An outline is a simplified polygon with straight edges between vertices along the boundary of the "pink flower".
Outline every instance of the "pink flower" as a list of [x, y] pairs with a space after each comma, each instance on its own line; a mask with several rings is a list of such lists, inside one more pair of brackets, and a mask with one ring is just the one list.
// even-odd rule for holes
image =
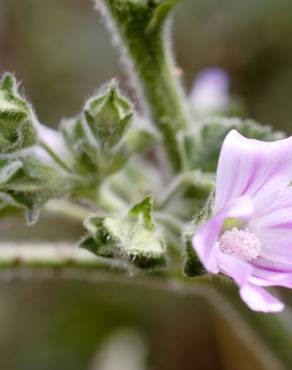
[[267, 312], [277, 312], [283, 310], [284, 306], [279, 300], [263, 289], [269, 286], [282, 286], [292, 288], [292, 188], [290, 184], [292, 177], [292, 137], [274, 142], [265, 142], [245, 138], [233, 129], [227, 136], [223, 144], [218, 165], [216, 185], [216, 193], [212, 218], [200, 228], [193, 238], [193, 246], [207, 271], [216, 274], [220, 272], [232, 278], [240, 288], [240, 295], [243, 301], [253, 310]]

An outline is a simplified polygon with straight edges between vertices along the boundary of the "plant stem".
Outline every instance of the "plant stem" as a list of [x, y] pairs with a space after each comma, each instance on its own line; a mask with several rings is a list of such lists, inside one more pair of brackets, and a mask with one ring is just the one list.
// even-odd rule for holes
[[65, 170], [70, 173], [72, 172], [71, 170], [63, 160], [43, 141], [40, 141], [40, 144], [47, 152], [56, 162], [57, 163]]
[[46, 210], [53, 213], [57, 213], [72, 219], [75, 219], [82, 222], [88, 217], [91, 212], [90, 211], [90, 210], [66, 200], [60, 199], [53, 199], [49, 201], [48, 201], [45, 207]]
[[128, 266], [124, 263], [120, 261], [98, 257], [84, 249], [81, 249], [68, 244], [43, 244], [31, 246], [31, 244], [17, 245], [6, 243], [2, 243], [0, 249], [0, 269], [17, 268], [39, 268], [72, 267], [82, 269], [93, 269], [124, 271], [128, 270]]
[[126, 202], [113, 191], [112, 190], [110, 186], [102, 186], [99, 190], [97, 197], [97, 202], [100, 207], [104, 210], [109, 213], [117, 213], [123, 210], [128, 208], [129, 206]]
[[177, 193], [182, 192], [184, 191], [186, 186], [192, 183], [193, 180], [190, 172], [185, 172], [181, 174], [180, 174], [173, 178], [173, 179], [169, 184], [164, 190], [160, 196], [158, 200], [158, 208], [160, 209], [165, 207], [168, 203]]
[[213, 187], [212, 181], [207, 179], [202, 179], [201, 174], [196, 171], [188, 171], [177, 175], [173, 179], [160, 195], [158, 199], [157, 205], [158, 209], [163, 209], [169, 202], [173, 198], [177, 195], [184, 192], [191, 185], [196, 187], [202, 191], [207, 195]]
[[125, 60], [128, 70], [130, 79], [136, 81], [135, 85], [140, 96], [144, 97], [144, 105], [153, 122], [159, 129], [162, 135], [165, 150], [174, 171], [179, 172], [183, 167], [176, 133], [188, 127], [188, 114], [183, 97], [182, 89], [178, 80], [175, 65], [167, 38], [169, 27], [165, 27], [166, 14], [170, 11], [176, 1], [165, 0], [160, 5], [153, 1], [113, 0], [96, 0], [97, 4], [101, 6], [109, 22], [109, 27], [113, 33], [114, 39], [118, 36], [121, 46], [124, 51]]

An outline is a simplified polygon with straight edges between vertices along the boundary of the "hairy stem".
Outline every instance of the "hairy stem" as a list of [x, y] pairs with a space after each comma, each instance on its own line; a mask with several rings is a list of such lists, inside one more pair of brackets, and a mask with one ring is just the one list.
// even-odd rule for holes
[[137, 1], [129, 0], [96, 0], [97, 4], [103, 9], [114, 37], [118, 39], [124, 51], [125, 60], [128, 67], [129, 77], [134, 81], [139, 93], [143, 97], [145, 108], [153, 122], [159, 129], [162, 135], [165, 151], [175, 172], [179, 172], [183, 167], [182, 160], [177, 140], [177, 132], [188, 128], [188, 115], [181, 87], [177, 77], [176, 69], [167, 38], [168, 29], [165, 25], [166, 16], [176, 2], [172, 0], [164, 0], [159, 2], [141, 0]]
[[194, 186], [198, 189], [207, 195], [211, 190], [213, 188], [213, 184], [211, 180], [204, 179], [200, 178], [201, 174], [196, 171], [188, 171], [177, 175], [173, 179], [163, 191], [160, 195], [158, 199], [157, 204], [158, 209], [164, 209], [171, 200], [173, 198], [179, 194], [183, 193], [189, 186]]
[[15, 245], [7, 243], [2, 243], [0, 250], [0, 269], [27, 268], [40, 268], [71, 267], [83, 269], [94, 269], [123, 271], [128, 270], [127, 264], [123, 262], [94, 256], [94, 255], [87, 251], [68, 244], [42, 244], [33, 246], [27, 244], [23, 245]]
[[47, 152], [56, 162], [57, 163], [65, 170], [70, 173], [72, 172], [71, 170], [63, 160], [47, 145], [44, 141], [40, 141], [40, 144]]
[[75, 204], [69, 201], [61, 199], [53, 199], [49, 201], [48, 201], [44, 208], [49, 212], [56, 213], [64, 216], [68, 218], [74, 219], [78, 221], [83, 222], [89, 215], [91, 213], [89, 209], [83, 207]]

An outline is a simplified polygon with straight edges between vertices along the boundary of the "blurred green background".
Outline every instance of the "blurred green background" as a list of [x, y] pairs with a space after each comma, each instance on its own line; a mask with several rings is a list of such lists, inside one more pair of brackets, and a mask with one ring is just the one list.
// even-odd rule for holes
[[[63, 272], [57, 271], [47, 275], [35, 276], [22, 272], [20, 280], [8, 272], [0, 275], [0, 370], [147, 370], [221, 370], [274, 370], [292, 368], [292, 318], [290, 305], [283, 314], [275, 316], [252, 313], [239, 302], [236, 291], [224, 282], [218, 281], [218, 291], [209, 290], [208, 284], [190, 283], [186, 292], [167, 282], [161, 287], [158, 281], [137, 279], [137, 284], [124, 277], [116, 277], [111, 283], [112, 275], [93, 275], [88, 278], [74, 274], [63, 276]], [[292, 105], [290, 101], [292, 94], [292, 2], [288, 0], [183, 0], [175, 13], [173, 28], [175, 50], [178, 63], [182, 69], [184, 85], [188, 91], [197, 72], [203, 68], [217, 66], [224, 68], [231, 75], [231, 89], [233, 94], [243, 99], [248, 116], [291, 133]], [[23, 83], [25, 94], [30, 98], [41, 121], [56, 127], [61, 117], [76, 115], [84, 101], [98, 86], [113, 77], [118, 77], [124, 90], [134, 99], [119, 63], [118, 51], [111, 46], [111, 39], [99, 15], [94, 11], [91, 0], [0, 0], [0, 73], [10, 69]], [[35, 229], [24, 228], [22, 219], [16, 222], [0, 221], [1, 240], [39, 241], [35, 235], [41, 235], [48, 241], [77, 240], [83, 232], [79, 224], [61, 223], [59, 219], [43, 217]], [[291, 294], [282, 291], [288, 301], [292, 304]]]

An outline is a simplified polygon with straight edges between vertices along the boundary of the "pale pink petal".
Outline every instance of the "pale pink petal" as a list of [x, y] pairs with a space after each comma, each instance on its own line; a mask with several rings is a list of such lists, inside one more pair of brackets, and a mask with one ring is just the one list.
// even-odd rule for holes
[[246, 284], [251, 276], [253, 268], [250, 264], [244, 261], [233, 256], [222, 253], [220, 250], [217, 250], [217, 261], [220, 271], [232, 278], [237, 284], [237, 285], [242, 286]]
[[217, 260], [220, 270], [235, 281], [240, 288], [240, 293], [241, 297], [248, 306], [254, 310], [258, 311], [269, 312], [277, 312], [283, 310], [284, 305], [274, 297], [262, 288], [260, 286], [255, 286], [249, 282], [254, 281], [259, 283], [264, 282], [267, 284], [262, 286], [268, 286], [267, 281], [263, 280], [257, 280], [252, 277], [254, 270], [252, 265], [235, 257], [227, 255], [217, 250]]
[[249, 222], [248, 226], [249, 230], [257, 235], [261, 242], [262, 248], [260, 256], [266, 260], [269, 260], [278, 263], [288, 265], [292, 270], [292, 192], [290, 188], [279, 194], [279, 197], [273, 202], [274, 206], [266, 206], [270, 209], [267, 213]]
[[253, 269], [253, 276], [250, 277], [249, 281], [253, 284], [259, 286], [265, 287], [274, 286], [279, 286], [288, 288], [292, 288], [292, 273], [274, 273], [269, 271], [263, 270], [259, 270], [255, 269], [254, 271]]
[[[267, 186], [276, 179], [283, 187], [288, 185], [292, 177], [292, 137], [287, 139], [270, 142], [265, 142], [253, 139], [248, 139], [239, 134], [236, 130], [232, 130], [227, 136], [223, 144], [219, 159], [217, 174], [215, 205], [214, 204], [215, 213], [220, 212], [227, 204], [230, 200], [244, 195], [248, 195], [253, 197], [260, 193]], [[270, 198], [270, 201], [274, 199]]]
[[252, 265], [256, 268], [264, 270], [269, 272], [276, 273], [281, 273], [288, 274], [292, 273], [292, 266], [286, 263], [281, 263], [266, 259], [262, 257], [258, 257], [256, 260], [252, 261]]
[[279, 214], [274, 213], [283, 210], [289, 211], [291, 216], [292, 212], [292, 186], [283, 186], [283, 182], [280, 176], [278, 176], [271, 182], [265, 185], [257, 194], [253, 195], [253, 200], [255, 207], [255, 212], [253, 216], [254, 219], [260, 219], [264, 222], [271, 223], [271, 221], [278, 219]]
[[274, 236], [270, 241], [265, 243], [265, 245], [262, 249], [260, 256], [266, 259], [266, 260], [270, 260], [276, 263], [282, 264], [286, 264], [290, 266], [291, 269], [292, 265], [292, 250], [291, 241], [288, 241], [290, 242], [284, 240], [279, 237], [278, 245], [277, 242], [277, 237]]
[[227, 205], [225, 209], [225, 216], [231, 218], [239, 218], [243, 220], [247, 220], [251, 218], [253, 215], [255, 211], [254, 203], [251, 197], [247, 196], [243, 196], [241, 197], [235, 198], [230, 201]]
[[278, 312], [282, 311], [284, 308], [284, 304], [265, 290], [264, 288], [250, 284], [246, 284], [241, 287], [240, 291], [240, 295], [242, 299], [251, 309], [255, 311], [259, 311], [267, 313]]

